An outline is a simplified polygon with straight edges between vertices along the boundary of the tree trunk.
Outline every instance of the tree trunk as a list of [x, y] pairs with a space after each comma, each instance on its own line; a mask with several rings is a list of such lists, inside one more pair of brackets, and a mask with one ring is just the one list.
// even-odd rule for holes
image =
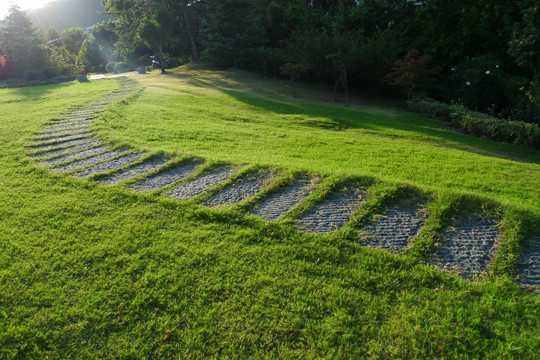
[[189, 38], [191, 43], [193, 55], [195, 62], [198, 62], [199, 56], [198, 50], [194, 35], [193, 34], [191, 23], [190, 15], [187, 9], [187, 6], [184, 0], [181, 5], [182, 12], [184, 16], [186, 26]]

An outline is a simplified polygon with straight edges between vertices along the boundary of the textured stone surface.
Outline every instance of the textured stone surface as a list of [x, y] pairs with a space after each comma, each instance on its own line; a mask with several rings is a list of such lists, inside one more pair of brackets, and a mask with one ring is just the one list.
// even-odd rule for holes
[[471, 219], [459, 222], [456, 227], [448, 230], [444, 235], [442, 242], [438, 247], [436, 252], [431, 259], [432, 264], [442, 269], [456, 271], [463, 277], [469, 279], [487, 269], [488, 265], [495, 253], [495, 246], [501, 235], [494, 221], [490, 221], [478, 219]]
[[58, 123], [54, 125], [50, 125], [48, 126], [43, 129], [43, 133], [51, 132], [56, 131], [73, 130], [82, 128], [86, 128], [91, 124], [91, 120], [87, 120], [83, 121], [71, 122], [66, 122]]
[[47, 138], [34, 141], [33, 144], [38, 146], [45, 145], [49, 145], [54, 143], [63, 142], [70, 141], [68, 140], [82, 139], [84, 138], [89, 139], [93, 138], [93, 134], [90, 132], [86, 132], [84, 133], [80, 133], [73, 135], [65, 136], [61, 136], [53, 138]]
[[61, 148], [73, 146], [82, 144], [95, 141], [97, 140], [95, 138], [91, 138], [85, 137], [86, 138], [81, 138], [79, 139], [52, 143], [45, 145], [36, 146], [32, 149], [37, 151], [44, 150], [60, 149]]
[[303, 230], [319, 233], [329, 233], [343, 227], [349, 220], [354, 210], [360, 206], [363, 201], [364, 194], [362, 190], [357, 188], [345, 188], [335, 194], [329, 199], [323, 201], [310, 210], [302, 217], [298, 221], [298, 227]]
[[252, 213], [261, 217], [267, 220], [274, 220], [284, 215], [312, 193], [313, 187], [309, 181], [304, 180], [287, 187], [269, 197], [253, 208], [251, 212]]
[[81, 168], [88, 166], [94, 165], [99, 163], [122, 155], [129, 150], [118, 150], [114, 151], [108, 152], [88, 158], [71, 163], [61, 166], [57, 167], [56, 169], [63, 172], [75, 170]]
[[116, 169], [125, 166], [134, 162], [140, 159], [146, 153], [142, 152], [138, 152], [123, 156], [119, 158], [106, 162], [90, 168], [84, 170], [75, 174], [75, 176], [80, 177], [85, 177], [89, 176], [93, 174], [104, 172]]
[[391, 208], [380, 218], [375, 222], [369, 225], [363, 230], [362, 237], [363, 244], [372, 247], [381, 248], [393, 252], [402, 252], [408, 244], [418, 233], [425, 221], [426, 217], [426, 213], [424, 209], [418, 205], [408, 205], [399, 205]]
[[140, 175], [146, 174], [151, 172], [155, 170], [163, 165], [171, 159], [169, 158], [163, 158], [143, 163], [128, 169], [118, 172], [107, 178], [101, 181], [105, 183], [110, 185], [115, 184], [131, 179]]
[[268, 182], [271, 178], [272, 174], [268, 171], [263, 171], [255, 174], [251, 174], [241, 179], [237, 179], [235, 183], [222, 191], [216, 194], [206, 201], [204, 205], [213, 207], [234, 204], [254, 195], [262, 189]]
[[80, 151], [63, 156], [43, 161], [41, 164], [48, 166], [52, 166], [68, 161], [75, 159], [82, 159], [90, 156], [95, 155], [111, 150], [112, 146], [104, 145], [81, 151]]
[[173, 197], [180, 199], [187, 199], [200, 194], [206, 190], [228, 179], [234, 172], [234, 168], [230, 167], [224, 167], [215, 171], [201, 176], [195, 179], [172, 190], [167, 195]]
[[59, 149], [49, 151], [33, 155], [30, 156], [33, 158], [40, 159], [49, 157], [54, 156], [56, 156], [73, 152], [85, 150], [101, 144], [101, 142], [97, 141], [93, 141], [95, 142], [87, 142], [79, 145], [75, 145]]
[[156, 190], [167, 186], [186, 177], [195, 171], [200, 164], [201, 163], [194, 162], [187, 164], [183, 164], [163, 172], [155, 175], [147, 179], [135, 184], [132, 189], [136, 191], [144, 192], [149, 191]]
[[71, 135], [79, 133], [86, 132], [90, 131], [90, 125], [86, 124], [86, 125], [72, 129], [59, 131], [47, 132], [43, 132], [37, 135], [36, 138], [37, 139], [48, 137], [54, 137], [66, 135]]
[[540, 237], [538, 237], [525, 247], [521, 260], [523, 264], [519, 269], [519, 279], [521, 283], [525, 285], [529, 285], [540, 286]]

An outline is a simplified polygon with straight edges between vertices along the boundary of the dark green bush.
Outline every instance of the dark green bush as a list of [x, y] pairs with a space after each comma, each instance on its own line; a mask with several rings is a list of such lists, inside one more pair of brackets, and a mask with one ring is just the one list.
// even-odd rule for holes
[[501, 142], [510, 143], [531, 147], [540, 148], [540, 127], [535, 124], [518, 121], [511, 121], [495, 118], [488, 115], [470, 110], [461, 105], [453, 105], [441, 103], [433, 100], [423, 99], [414, 99], [408, 102], [409, 110], [431, 115], [439, 119], [450, 123], [462, 129], [466, 132], [474, 136], [485, 138]]
[[25, 78], [28, 81], [42, 80], [42, 75], [40, 71], [35, 70], [31, 70], [27, 72]]
[[57, 68], [55, 67], [48, 67], [41, 72], [42, 77], [45, 79], [50, 79], [58, 76], [59, 74], [59, 72]]
[[129, 71], [130, 67], [128, 63], [124, 62], [119, 62], [115, 64], [115, 69], [117, 73], [121, 73], [124, 72]]
[[111, 62], [107, 63], [107, 64], [105, 68], [107, 72], [111, 72], [112, 73], [116, 72], [115, 68], [116, 64], [115, 62]]

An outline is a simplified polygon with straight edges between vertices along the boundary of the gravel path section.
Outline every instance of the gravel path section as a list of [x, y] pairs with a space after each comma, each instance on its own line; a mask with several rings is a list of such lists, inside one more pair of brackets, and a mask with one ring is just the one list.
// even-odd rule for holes
[[524, 253], [521, 258], [523, 265], [519, 269], [519, 275], [520, 283], [527, 285], [531, 285], [540, 286], [540, 237], [538, 237], [524, 249]]
[[57, 155], [60, 155], [77, 151], [81, 151], [87, 149], [100, 145], [102, 143], [99, 141], [93, 141], [95, 142], [90, 142], [84, 143], [80, 145], [76, 145], [68, 147], [55, 150], [52, 150], [34, 155], [29, 156], [33, 158], [40, 159], [45, 158]]
[[52, 166], [68, 161], [75, 159], [82, 159], [94, 155], [108, 151], [112, 149], [112, 147], [108, 145], [100, 146], [86, 150], [77, 152], [57, 158], [46, 160], [41, 163], [46, 166]]
[[106, 161], [121, 155], [125, 154], [128, 150], [118, 150], [114, 151], [108, 152], [78, 161], [61, 166], [57, 167], [56, 170], [64, 172], [74, 170], [88, 166], [94, 165], [104, 161]]
[[444, 235], [444, 239], [437, 249], [431, 260], [431, 264], [439, 268], [447, 270], [457, 270], [463, 278], [469, 279], [479, 274], [487, 268], [490, 261], [495, 252], [495, 245], [501, 237], [499, 230], [496, 226], [496, 222], [476, 219], [468, 219], [470, 220], [460, 222], [457, 226], [446, 231]]
[[268, 182], [272, 176], [271, 172], [267, 171], [263, 171], [255, 174], [251, 174], [241, 179], [239, 179], [232, 185], [208, 199], [203, 205], [213, 207], [235, 204], [254, 195], [260, 191]]
[[82, 127], [78, 127], [74, 129], [60, 131], [48, 132], [43, 132], [37, 135], [36, 137], [37, 139], [45, 137], [59, 136], [66, 135], [70, 135], [83, 132], [87, 132], [90, 131], [90, 125], [86, 125]]
[[86, 177], [94, 174], [112, 170], [125, 166], [134, 162], [140, 159], [140, 158], [146, 154], [143, 152], [138, 152], [123, 156], [119, 158], [109, 161], [87, 169], [82, 171], [75, 174], [76, 177]]
[[411, 240], [416, 236], [426, 220], [426, 213], [425, 209], [418, 205], [411, 205], [399, 205], [390, 209], [377, 221], [367, 226], [363, 231], [362, 236], [363, 244], [372, 247], [384, 249], [396, 253], [402, 252]]
[[344, 226], [349, 220], [354, 210], [359, 207], [364, 200], [364, 193], [361, 189], [355, 188], [345, 188], [335, 194], [329, 199], [323, 201], [310, 210], [298, 220], [297, 225], [302, 230], [318, 233], [330, 233]]
[[206, 190], [220, 183], [225, 181], [233, 174], [235, 169], [232, 167], [224, 167], [215, 171], [201, 176], [170, 191], [167, 195], [173, 197], [180, 199], [188, 199], [192, 197], [200, 194]]
[[86, 139], [93, 139], [94, 137], [92, 133], [90, 132], [84, 132], [86, 133], [81, 133], [73, 135], [68, 136], [64, 136], [53, 138], [51, 138], [39, 139], [33, 142], [33, 145], [41, 146], [42, 145], [49, 145], [53, 143], [65, 142], [66, 141], [85, 138]]
[[296, 183], [272, 195], [252, 209], [251, 213], [259, 216], [266, 220], [275, 220], [285, 214], [310, 195], [314, 189], [309, 181], [304, 180]]
[[201, 163], [197, 162], [193, 162], [188, 164], [184, 164], [155, 175], [147, 179], [135, 184], [132, 188], [133, 190], [142, 192], [146, 192], [159, 189], [167, 186], [186, 177], [195, 171], [196, 169]]
[[95, 138], [87, 137], [86, 138], [82, 138], [80, 139], [61, 142], [57, 142], [47, 145], [43, 145], [34, 147], [33, 150], [45, 150], [54, 149], [73, 146], [76, 145], [87, 143], [91, 141], [96, 140]]
[[43, 130], [43, 134], [50, 132], [56, 131], [73, 130], [83, 128], [87, 128], [93, 122], [90, 120], [83, 120], [85, 121], [69, 122], [64, 122], [53, 125], [46, 126]]
[[171, 159], [169, 158], [163, 158], [161, 159], [155, 160], [143, 163], [128, 169], [126, 169], [115, 174], [102, 180], [105, 183], [111, 185], [119, 183], [133, 178], [137, 176], [149, 173], [155, 170], [163, 165]]

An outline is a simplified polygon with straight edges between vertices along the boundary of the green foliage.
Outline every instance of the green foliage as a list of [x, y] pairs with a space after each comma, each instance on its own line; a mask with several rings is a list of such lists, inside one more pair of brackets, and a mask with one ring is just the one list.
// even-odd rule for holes
[[537, 124], [533, 124], [520, 121], [511, 121], [495, 118], [482, 113], [472, 111], [461, 105], [450, 105], [431, 100], [419, 99], [414, 99], [408, 102], [409, 109], [413, 111], [432, 115], [449, 122], [454, 126], [461, 128], [471, 135], [501, 142], [516, 144], [540, 149], [540, 128]]
[[116, 72], [115, 66], [116, 68], [116, 63], [114, 62], [110, 62], [108, 63], [107, 63], [105, 68], [107, 72], [112, 73]]
[[124, 62], [117, 62], [114, 67], [115, 72], [118, 73], [122, 73], [130, 70], [130, 67], [128, 63]]
[[63, 30], [61, 34], [62, 41], [65, 48], [72, 54], [77, 55], [79, 52], [83, 43], [88, 36], [87, 32], [83, 29], [78, 27], [74, 27]]
[[42, 72], [42, 76], [46, 79], [50, 79], [58, 76], [59, 74], [59, 72], [57, 68], [55, 67], [51, 67], [44, 69]]
[[88, 36], [84, 41], [78, 54], [77, 58], [79, 62], [85, 65], [86, 69], [90, 69], [91, 68], [96, 67], [104, 63], [105, 60], [101, 54], [97, 44], [96, 39], [92, 36]]

